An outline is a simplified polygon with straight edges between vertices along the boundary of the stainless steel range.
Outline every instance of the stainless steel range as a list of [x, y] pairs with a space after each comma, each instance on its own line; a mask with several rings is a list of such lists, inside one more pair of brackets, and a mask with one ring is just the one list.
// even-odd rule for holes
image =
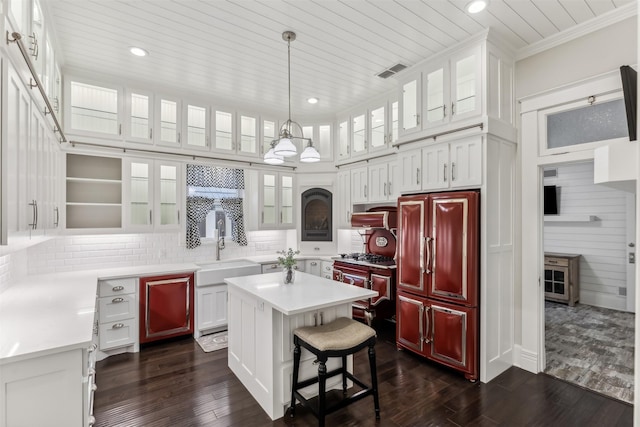
[[361, 229], [360, 233], [363, 238], [365, 253], [358, 253], [342, 254], [338, 257], [334, 257], [333, 272], [333, 279], [357, 286], [375, 290], [379, 293], [378, 297], [358, 301], [353, 304], [353, 317], [365, 320], [370, 326], [374, 318], [392, 318], [395, 314], [395, 294], [396, 264], [394, 259], [396, 248], [396, 239], [394, 233], [397, 223], [396, 208], [392, 207], [376, 208], [364, 213], [357, 213], [352, 216], [352, 226]]

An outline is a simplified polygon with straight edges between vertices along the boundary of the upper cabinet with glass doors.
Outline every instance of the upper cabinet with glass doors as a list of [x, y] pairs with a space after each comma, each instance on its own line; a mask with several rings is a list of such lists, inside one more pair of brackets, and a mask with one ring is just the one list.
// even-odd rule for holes
[[122, 112], [121, 104], [123, 96], [123, 91], [121, 87], [99, 84], [84, 80], [72, 78], [65, 86], [65, 112], [64, 116], [66, 133], [75, 135], [92, 136], [114, 139], [121, 139], [122, 131]]
[[213, 142], [213, 151], [231, 154], [241, 154], [247, 156], [257, 157], [260, 152], [260, 145], [264, 144], [263, 140], [259, 145], [259, 119], [257, 114], [245, 114], [237, 112], [215, 109], [213, 113], [213, 127], [214, 131]]
[[154, 139], [157, 145], [176, 147], [180, 146], [182, 134], [181, 125], [181, 101], [176, 98], [164, 96], [156, 96], [155, 107], [155, 124], [156, 134]]
[[183, 146], [185, 148], [201, 150], [210, 150], [210, 108], [206, 106], [196, 105], [189, 103], [185, 103], [183, 115], [185, 124]]
[[294, 184], [293, 175], [288, 173], [268, 172], [260, 172], [260, 205], [261, 209], [259, 226], [261, 229], [290, 228], [294, 227], [294, 194], [293, 196]]
[[423, 128], [432, 128], [452, 122], [481, 114], [481, 51], [479, 46], [460, 52], [439, 63], [434, 64], [423, 72], [424, 103], [423, 118]]
[[127, 90], [126, 97], [126, 104], [125, 115], [126, 119], [125, 126], [125, 138], [130, 141], [149, 144], [153, 143], [153, 132], [154, 126], [153, 115], [154, 109], [153, 94], [145, 91], [131, 90]]
[[401, 143], [430, 137], [441, 132], [454, 131], [462, 127], [482, 124], [488, 127], [491, 122], [493, 132], [508, 139], [515, 138], [514, 97], [513, 87], [514, 71], [514, 62], [511, 55], [491, 42], [492, 34], [488, 32], [478, 36], [473, 40], [415, 66], [404, 75], [399, 76], [398, 98], [400, 102], [398, 107], [399, 119], [398, 138]]

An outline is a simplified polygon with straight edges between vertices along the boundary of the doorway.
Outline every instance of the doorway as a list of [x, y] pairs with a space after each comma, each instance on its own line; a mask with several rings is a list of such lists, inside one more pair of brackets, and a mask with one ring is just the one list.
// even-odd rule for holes
[[557, 213], [545, 215], [542, 229], [542, 246], [545, 256], [544, 273], [541, 277], [545, 288], [544, 317], [545, 373], [627, 402], [633, 403], [633, 377], [635, 273], [634, 264], [629, 265], [635, 245], [635, 194], [594, 183], [593, 161], [558, 164], [544, 167], [542, 184], [548, 190], [555, 186]]

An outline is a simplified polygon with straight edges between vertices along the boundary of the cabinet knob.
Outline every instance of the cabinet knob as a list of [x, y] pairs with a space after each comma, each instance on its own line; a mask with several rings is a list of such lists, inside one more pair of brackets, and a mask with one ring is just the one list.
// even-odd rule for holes
[[124, 298], [120, 297], [117, 297], [117, 298], [112, 299], [112, 303], [120, 303], [124, 302]]
[[122, 323], [117, 323], [112, 326], [112, 329], [119, 329], [124, 327], [125, 325]]
[[120, 286], [116, 286], [112, 287], [112, 291], [116, 292], [124, 290], [124, 287], [119, 285]]

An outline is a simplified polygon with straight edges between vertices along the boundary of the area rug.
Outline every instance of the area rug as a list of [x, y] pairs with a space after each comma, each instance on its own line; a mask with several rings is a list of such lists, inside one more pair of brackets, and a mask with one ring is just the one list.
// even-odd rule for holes
[[546, 365], [545, 373], [603, 394], [633, 404], [634, 365], [634, 322], [635, 315], [631, 313], [578, 304], [573, 307], [547, 301], [545, 305]]
[[227, 331], [223, 331], [216, 333], [202, 336], [196, 339], [196, 340], [204, 352], [210, 352], [222, 349], [227, 348], [228, 344], [228, 338]]

